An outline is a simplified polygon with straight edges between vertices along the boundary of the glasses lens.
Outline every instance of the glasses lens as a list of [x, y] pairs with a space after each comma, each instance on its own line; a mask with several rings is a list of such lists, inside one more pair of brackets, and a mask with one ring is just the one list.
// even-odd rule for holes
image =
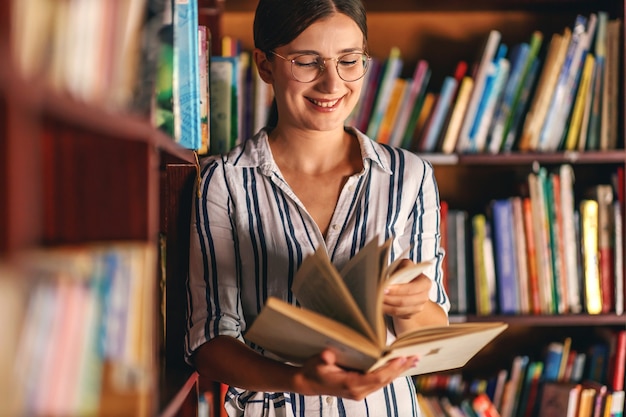
[[297, 81], [304, 82], [310, 82], [318, 78], [321, 73], [323, 66], [322, 60], [318, 55], [312, 54], [304, 54], [293, 58], [291, 67], [293, 76]]
[[337, 68], [339, 76], [345, 81], [355, 81], [363, 77], [367, 69], [368, 62], [367, 55], [362, 53], [350, 53], [337, 58]]

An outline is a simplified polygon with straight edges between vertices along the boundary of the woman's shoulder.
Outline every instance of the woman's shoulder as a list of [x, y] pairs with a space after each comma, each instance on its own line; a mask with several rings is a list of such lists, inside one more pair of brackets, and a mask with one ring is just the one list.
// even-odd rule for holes
[[425, 159], [413, 152], [406, 149], [378, 142], [355, 128], [350, 128], [358, 136], [362, 148], [364, 157], [368, 157], [372, 160], [379, 163], [382, 167], [391, 172], [396, 170], [402, 166], [411, 169], [421, 166], [422, 167], [426, 166], [430, 167], [430, 163]]
[[245, 140], [226, 152], [218, 154], [205, 156], [201, 159], [200, 164], [202, 168], [209, 166], [221, 166], [225, 169], [249, 167], [256, 167], [266, 163], [268, 150], [267, 143], [267, 132], [263, 129], [251, 137]]

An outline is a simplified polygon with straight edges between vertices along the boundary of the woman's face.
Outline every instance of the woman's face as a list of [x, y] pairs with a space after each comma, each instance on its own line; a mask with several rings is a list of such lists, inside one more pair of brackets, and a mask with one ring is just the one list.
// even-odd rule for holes
[[[351, 52], [363, 50], [364, 37], [356, 23], [346, 15], [337, 13], [327, 18], [315, 22], [290, 43], [274, 50], [277, 54], [288, 59], [286, 60], [275, 56], [272, 65], [273, 83], [279, 117], [278, 125], [318, 131], [326, 131], [343, 128], [343, 124], [358, 101], [364, 78], [351, 82], [347, 82], [340, 78], [337, 71], [337, 61], [333, 59]], [[325, 59], [326, 70], [314, 81], [305, 83], [294, 80], [291, 73], [291, 64], [290, 60], [303, 53], [316, 54]]]

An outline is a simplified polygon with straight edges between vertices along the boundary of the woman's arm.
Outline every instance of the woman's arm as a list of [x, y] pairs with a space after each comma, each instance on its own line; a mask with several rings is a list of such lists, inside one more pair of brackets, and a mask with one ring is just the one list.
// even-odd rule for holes
[[329, 395], [356, 400], [361, 400], [371, 393], [391, 383], [395, 378], [415, 365], [417, 358], [412, 357], [394, 359], [371, 373], [364, 374], [360, 372], [346, 370], [336, 365], [334, 352], [327, 350], [311, 358], [300, 367], [286, 364], [262, 356], [238, 340], [228, 336], [218, 336], [198, 348], [193, 357], [196, 368], [203, 379], [217, 381], [251, 391], [262, 392], [295, 392], [306, 395]]

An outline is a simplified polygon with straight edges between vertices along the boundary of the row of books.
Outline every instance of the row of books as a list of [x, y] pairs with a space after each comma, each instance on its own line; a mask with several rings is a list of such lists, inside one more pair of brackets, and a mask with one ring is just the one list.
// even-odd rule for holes
[[155, 68], [154, 51], [158, 45], [156, 43], [158, 26], [153, 23], [162, 16], [165, 2], [150, 0], [122, 0], [118, 1], [98, 0], [58, 1], [36, 0], [12, 1], [12, 31], [11, 44], [12, 60], [15, 67], [26, 79], [44, 79], [52, 89], [70, 95], [78, 100], [95, 104], [116, 111], [132, 111], [145, 115], [149, 114], [153, 90]]
[[402, 147], [418, 152], [467, 153], [484, 152], [581, 150], [614, 149], [618, 146], [618, 105], [620, 49], [619, 45], [621, 20], [609, 18], [606, 12], [600, 11], [587, 16], [579, 15], [572, 26], [552, 35], [549, 42], [544, 42], [544, 33], [534, 30], [528, 41], [510, 46], [503, 42], [502, 35], [498, 30], [490, 30], [478, 61], [471, 63], [460, 61], [453, 74], [446, 76], [440, 86], [430, 85], [432, 69], [427, 60], [419, 60], [410, 79], [402, 77], [403, 59], [399, 48], [392, 48], [386, 60], [374, 59], [365, 79], [364, 92], [349, 122], [380, 142]]
[[10, 323], [18, 323], [12, 335], [7, 333], [6, 346], [2, 350], [1, 363], [6, 366], [5, 379], [10, 382], [9, 396], [2, 401], [2, 408], [11, 411], [8, 415], [57, 416], [84, 415], [98, 415], [108, 402], [115, 403], [115, 398], [102, 398], [103, 392], [144, 397], [143, 406], [138, 405], [134, 415], [148, 415], [150, 401], [157, 375], [155, 363], [155, 289], [153, 285], [156, 272], [156, 252], [152, 246], [144, 243], [124, 242], [34, 250], [23, 254], [10, 266], [2, 267], [3, 287], [12, 286], [12, 291], [2, 291], [3, 319]]
[[622, 224], [623, 202], [614, 190], [623, 185], [601, 184], [593, 186], [586, 195], [574, 195], [574, 175], [571, 165], [564, 164], [552, 170], [542, 167], [528, 174], [526, 182], [521, 186], [529, 191], [525, 194], [492, 200], [485, 212], [471, 215], [464, 211], [448, 209], [445, 203], [442, 211], [445, 223], [445, 236], [447, 287], [454, 313], [466, 313], [474, 309], [478, 315], [503, 314], [558, 314], [573, 313], [604, 314], [609, 313], [624, 314], [624, 290], [623, 229]]
[[[377, 141], [423, 153], [453, 153], [527, 151], [588, 150], [608, 150], [618, 148], [618, 76], [620, 55], [619, 40], [621, 20], [609, 18], [606, 12], [600, 11], [586, 16], [579, 15], [572, 26], [551, 35], [550, 42], [545, 42], [543, 33], [535, 30], [527, 41], [508, 47], [498, 30], [490, 30], [477, 62], [460, 61], [452, 74], [444, 78], [441, 86], [430, 85], [432, 69], [426, 59], [419, 59], [410, 77], [404, 77], [405, 66], [401, 51], [393, 46], [386, 58], [373, 57], [365, 77], [362, 95], [347, 123], [355, 126]], [[212, 138], [222, 144], [214, 148], [220, 152], [253, 134], [266, 123], [271, 103], [271, 90], [259, 80], [249, 54], [237, 47], [237, 40], [224, 36], [222, 49], [228, 57], [228, 64], [222, 56], [211, 62], [210, 66], [216, 65], [220, 68], [209, 72], [219, 79], [211, 100], [211, 121], [222, 127]]]
[[[624, 370], [626, 355], [626, 330], [618, 330], [610, 334], [608, 338], [593, 343], [584, 349], [577, 346], [578, 350], [572, 348], [572, 339], [568, 337], [561, 341], [554, 341], [545, 346], [541, 357], [535, 358], [525, 355], [514, 356], [509, 368], [501, 369], [491, 376], [465, 379], [461, 373], [423, 375], [416, 378], [417, 389], [420, 394], [422, 408], [427, 416], [478, 416], [489, 415], [505, 417], [559, 416], [568, 417], [622, 416], [624, 411]], [[489, 407], [494, 414], [482, 414], [475, 401], [478, 397], [482, 407]]]

